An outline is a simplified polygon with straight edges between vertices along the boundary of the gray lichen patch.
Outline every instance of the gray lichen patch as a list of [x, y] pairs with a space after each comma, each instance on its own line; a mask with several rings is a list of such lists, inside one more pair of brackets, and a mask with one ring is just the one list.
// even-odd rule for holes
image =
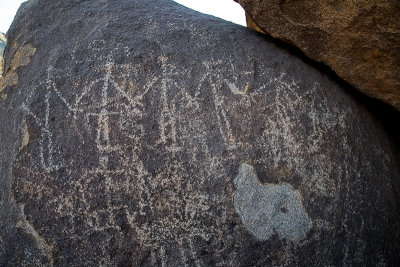
[[239, 214], [246, 229], [257, 239], [263, 241], [267, 240], [275, 233], [282, 239], [286, 239], [296, 242], [304, 238], [311, 227], [312, 222], [302, 204], [300, 192], [287, 183], [275, 184], [268, 184], [264, 185], [260, 183], [254, 169], [248, 164], [244, 163], [239, 166], [239, 172], [234, 181], [236, 187], [236, 191], [234, 195], [234, 204], [236, 212]]

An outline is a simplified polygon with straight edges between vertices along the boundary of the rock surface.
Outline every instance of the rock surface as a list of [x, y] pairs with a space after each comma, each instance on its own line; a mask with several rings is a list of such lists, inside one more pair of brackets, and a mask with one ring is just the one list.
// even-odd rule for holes
[[36, 0], [23, 3], [7, 36], [10, 44], [5, 51], [5, 74], [15, 78], [4, 84], [0, 107], [0, 265], [25, 265], [90, 266], [104, 265], [165, 266], [364, 265], [395, 265], [399, 263], [399, 154], [377, 120], [336, 82], [286, 50], [248, 29], [198, 13], [167, 0], [67, 1]]
[[400, 0], [384, 0], [380, 1], [368, 0], [325, 1], [315, 0], [311, 1], [277, 0], [234, 0], [241, 4], [246, 11], [248, 26], [260, 31], [264, 31], [274, 37], [289, 43], [301, 49], [306, 55], [315, 60], [324, 63], [330, 67], [342, 78], [370, 97], [376, 98], [385, 101], [400, 111]]

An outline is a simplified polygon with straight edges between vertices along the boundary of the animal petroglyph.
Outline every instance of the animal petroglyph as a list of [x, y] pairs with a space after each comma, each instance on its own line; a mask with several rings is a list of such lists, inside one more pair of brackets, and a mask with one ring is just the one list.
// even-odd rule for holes
[[277, 234], [281, 239], [287, 239], [296, 242], [304, 238], [311, 227], [311, 221], [302, 204], [300, 193], [287, 183], [276, 184], [268, 184], [264, 185], [260, 183], [254, 170], [249, 164], [244, 163], [239, 166], [239, 172], [234, 181], [236, 187], [236, 191], [234, 195], [234, 203], [236, 211], [240, 216], [246, 229], [256, 238], [261, 241], [268, 240], [273, 234]]

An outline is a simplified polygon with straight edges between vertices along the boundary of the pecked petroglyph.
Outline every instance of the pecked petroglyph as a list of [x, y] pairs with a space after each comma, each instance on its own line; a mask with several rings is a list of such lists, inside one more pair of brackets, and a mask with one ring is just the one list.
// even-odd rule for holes
[[[297, 252], [309, 250], [309, 244], [321, 244], [320, 233], [332, 234], [337, 225], [346, 224], [351, 231], [351, 218], [341, 221], [349, 202], [357, 213], [358, 200], [369, 201], [356, 188], [367, 188], [353, 170], [366, 167], [370, 159], [375, 159], [371, 166], [385, 159], [372, 147], [364, 150], [357, 142], [366, 138], [351, 135], [375, 128], [356, 117], [363, 113], [333, 82], [287, 52], [242, 28], [216, 23], [197, 17], [186, 18], [174, 9], [171, 1], [162, 1], [162, 15], [167, 23], [160, 20], [160, 9], [148, 8], [146, 1], [115, 1], [115, 5], [104, 5], [95, 1], [62, 1], [56, 3], [65, 21], [49, 14], [58, 24], [67, 39], [60, 43], [49, 42], [58, 32], [56, 27], [43, 28], [43, 38], [32, 35], [33, 40], [17, 40], [21, 43], [46, 44], [35, 52], [35, 63], [26, 67], [27, 79], [20, 79], [18, 94], [11, 94], [0, 108], [5, 124], [15, 125], [17, 144], [12, 159], [0, 149], [0, 160], [6, 158], [13, 175], [11, 191], [16, 202], [25, 204], [26, 220], [50, 248], [56, 265], [81, 266], [89, 265], [216, 266], [289, 265], [305, 255]], [[255, 207], [280, 202], [282, 215], [275, 214], [272, 222], [259, 215], [267, 229], [252, 223], [253, 217], [248, 196], [256, 191], [264, 196]], [[260, 177], [247, 171], [250, 180], [236, 179], [237, 168], [244, 161], [251, 161]], [[266, 241], [271, 232], [279, 237], [272, 246]], [[52, 1], [30, 1], [32, 5], [42, 4], [51, 9]], [[349, 243], [355, 235], [348, 232], [339, 242]], [[322, 258], [334, 249], [319, 251]], [[7, 115], [17, 111], [17, 122]], [[243, 219], [239, 216], [235, 205], [240, 205]], [[0, 126], [2, 137], [10, 137]], [[245, 190], [243, 186], [249, 181], [254, 183]], [[294, 213], [289, 213], [284, 204], [293, 208]], [[356, 155], [367, 155], [361, 162]], [[351, 131], [358, 124], [359, 130]]]
[[19, 150], [20, 151], [28, 145], [30, 137], [29, 135], [28, 128], [26, 121], [26, 119], [23, 120], [22, 131], [22, 135], [21, 144]]
[[[16, 228], [20, 228], [33, 238], [34, 242], [48, 262], [48, 266], [54, 266], [52, 254], [52, 249], [50, 245], [46, 243], [46, 240], [38, 234], [35, 228], [30, 224], [26, 218], [24, 211], [24, 204], [19, 204], [19, 207], [18, 207], [20, 211], [19, 215], [19, 219], [16, 224]], [[35, 263], [38, 264], [40, 263]]]
[[[222, 199], [207, 193], [205, 181], [189, 181], [184, 178], [186, 170], [181, 165], [182, 155], [178, 155], [181, 150], [177, 137], [178, 132], [176, 120], [185, 121], [181, 113], [177, 111], [178, 99], [170, 101], [171, 87], [176, 88], [178, 98], [197, 99], [182, 89], [168, 76], [152, 79], [132, 95], [130, 86], [121, 87], [121, 80], [129, 78], [121, 74], [121, 68], [134, 70], [137, 66], [123, 66], [114, 64], [112, 58], [108, 58], [105, 63], [102, 77], [85, 86], [72, 97], [61, 91], [57, 84], [58, 70], [52, 67], [47, 68], [47, 78], [38, 86], [32, 89], [31, 98], [37, 92], [43, 92], [44, 110], [36, 111], [26, 103], [22, 107], [29, 119], [23, 125], [23, 131], [21, 149], [30, 141], [27, 127], [38, 128], [40, 133], [29, 148], [39, 153], [32, 155], [33, 177], [42, 177], [44, 173], [61, 172], [73, 179], [74, 183], [63, 189], [64, 193], [57, 196], [52, 201], [57, 216], [66, 216], [70, 218], [76, 214], [83, 216], [86, 228], [96, 231], [105, 231], [109, 229], [120, 229], [113, 213], [121, 209], [128, 224], [140, 237], [140, 243], [145, 246], [167, 239], [174, 239], [188, 247], [193, 242], [184, 233], [191, 232], [193, 236], [209, 241], [216, 229], [212, 227], [207, 227], [199, 223], [198, 217], [208, 217], [207, 221], [219, 220], [223, 221], [227, 219], [203, 213], [213, 205], [222, 205]], [[142, 159], [143, 141], [147, 134], [143, 124], [139, 122], [145, 114], [143, 97], [149, 93], [156, 93], [155, 84], [161, 88], [160, 116], [157, 139], [148, 144], [150, 150], [162, 144], [169, 158], [164, 164], [167, 175], [162, 173], [152, 174]], [[62, 125], [57, 126], [56, 122], [62, 123], [65, 119], [69, 121], [68, 131], [75, 136], [73, 140], [81, 142], [90, 148], [93, 144], [93, 155], [96, 155], [93, 169], [86, 167], [83, 172], [69, 168], [81, 159], [73, 158], [69, 155], [61, 156], [60, 149], [63, 139], [60, 133]], [[199, 129], [196, 137], [202, 140], [197, 150], [215, 163], [205, 171], [209, 173], [223, 167], [215, 156], [211, 156], [204, 134], [208, 131]], [[79, 196], [84, 208], [73, 207], [73, 199], [64, 197], [70, 191]], [[35, 179], [35, 183], [30, 185], [39, 193], [38, 201], [49, 192]], [[187, 260], [201, 262], [193, 247], [192, 251], [182, 252]], [[138, 226], [138, 217], [155, 216], [151, 226], [146, 224]], [[113, 195], [131, 199], [132, 205], [120, 205], [115, 202]], [[52, 115], [59, 104], [67, 110], [66, 117], [62, 118]], [[97, 198], [90, 188], [96, 180], [96, 192], [102, 200], [103, 205], [96, 204]], [[201, 111], [197, 100], [193, 101], [188, 109]], [[156, 262], [163, 259], [161, 248], [156, 254]], [[122, 146], [120, 137], [125, 139], [130, 146]], [[196, 189], [192, 194], [182, 195], [183, 191]], [[80, 230], [72, 228], [67, 231], [73, 235]], [[183, 203], [184, 210], [176, 209], [177, 203]], [[199, 127], [199, 118], [194, 118], [195, 127]], [[63, 182], [61, 178], [54, 177], [52, 182]], [[171, 71], [166, 64], [162, 72]], [[89, 139], [84, 138], [89, 134], [93, 136]], [[15, 190], [26, 190], [25, 186]], [[181, 127], [180, 134], [186, 135]], [[194, 136], [187, 132], [188, 138]], [[79, 121], [87, 122], [82, 126]], [[71, 177], [75, 173], [80, 176]], [[171, 215], [160, 215], [167, 213]]]
[[[210, 242], [215, 246], [224, 246], [224, 240], [215, 240], [215, 236], [232, 230], [229, 220], [240, 209], [245, 227], [256, 239], [267, 240], [274, 232], [282, 239], [291, 240], [295, 243], [304, 238], [311, 225], [309, 217], [302, 209], [299, 193], [286, 183], [264, 186], [257, 182], [245, 190], [238, 189], [247, 182], [237, 177], [234, 184], [227, 168], [231, 161], [239, 161], [252, 149], [263, 151], [254, 161], [266, 162], [286, 175], [292, 169], [308, 179], [303, 188], [317, 187], [320, 195], [333, 196], [333, 191], [323, 186], [330, 183], [327, 159], [322, 156], [315, 161], [327, 168], [316, 168], [309, 174], [303, 163], [308, 151], [318, 152], [322, 138], [320, 134], [337, 125], [345, 129], [344, 117], [336, 116], [337, 110], [333, 109], [325, 113], [326, 121], [311, 121], [316, 131], [301, 139], [295, 134], [298, 129], [290, 114], [302, 107], [302, 101], [318, 92], [320, 86], [316, 83], [300, 95], [299, 85], [285, 74], [276, 75], [261, 86], [247, 91], [243, 97], [238, 97], [227, 89], [226, 81], [222, 78], [221, 60], [196, 62], [206, 72], [195, 80], [184, 69], [170, 63], [174, 59], [163, 54], [150, 63], [161, 67], [158, 73], [147, 74], [140, 63], [120, 64], [111, 54], [103, 57], [103, 63], [95, 68], [96, 78], [81, 82], [68, 82], [70, 72], [49, 66], [43, 81], [29, 91], [29, 97], [22, 107], [26, 115], [22, 138], [22, 149], [14, 168], [15, 175], [14, 192], [18, 201], [32, 201], [38, 205], [48, 205], [48, 216], [61, 223], [51, 231], [68, 234], [70, 240], [86, 240], [90, 234], [116, 231], [118, 238], [123, 238], [122, 229], [128, 229], [129, 237], [144, 248], [149, 248], [153, 264], [169, 266], [168, 255], [174, 251], [178, 251], [182, 265], [203, 264], [199, 242]], [[267, 220], [258, 213], [251, 213], [247, 196], [257, 188], [267, 197], [255, 206], [264, 205], [273, 213], [272, 203], [283, 202], [293, 208], [293, 213], [272, 216], [273, 220]], [[50, 240], [52, 235], [49, 229], [35, 226], [40, 234]], [[231, 265], [238, 261], [237, 255], [233, 255], [224, 263]], [[36, 138], [28, 138], [26, 128], [37, 132]], [[79, 227], [74, 227], [73, 221], [78, 215], [82, 223]], [[313, 119], [313, 104], [309, 104], [307, 113]], [[190, 77], [195, 86], [189, 87], [184, 83]], [[257, 135], [253, 132], [261, 126], [265, 127]], [[234, 207], [229, 207], [232, 195], [235, 199]], [[249, 177], [257, 180], [256, 176], [247, 171]], [[279, 168], [281, 159], [285, 159], [284, 166]], [[319, 106], [325, 102], [314, 100]], [[267, 91], [270, 86], [277, 91]], [[222, 153], [231, 153], [228, 158]], [[262, 220], [258, 224], [251, 220]], [[69, 137], [65, 138], [66, 128]]]
[[248, 82], [244, 90], [242, 91], [237, 88], [236, 85], [235, 85], [227, 80], [225, 80], [225, 82], [228, 86], [232, 93], [236, 95], [246, 95], [247, 92], [250, 88], [251, 90], [251, 82]]
[[[231, 160], [237, 160], [241, 153], [226, 159], [217, 151], [246, 151], [250, 146], [269, 147], [273, 165], [279, 165], [277, 160], [293, 155], [301, 155], [305, 151], [303, 143], [298, 144], [291, 125], [289, 111], [300, 105], [302, 96], [298, 96], [298, 85], [283, 75], [271, 79], [261, 87], [246, 92], [246, 97], [237, 98], [226, 89], [226, 81], [220, 79], [222, 70], [215, 71], [223, 62], [202, 61], [197, 64], [209, 70], [197, 80], [195, 88], [188, 88], [182, 82], [188, 74], [178, 67], [170, 64], [171, 58], [163, 55], [155, 59], [161, 71], [149, 77], [140, 64], [116, 64], [113, 55], [104, 57], [103, 65], [97, 67], [98, 77], [82, 84], [72, 84], [66, 91], [57, 81], [71, 74], [53, 67], [47, 67], [45, 80], [30, 91], [29, 97], [22, 108], [26, 113], [26, 124], [23, 129], [21, 156], [14, 170], [15, 174], [29, 172], [30, 180], [23, 181], [23, 176], [17, 176], [14, 186], [17, 199], [21, 200], [22, 196], [32, 197], [29, 192], [36, 192], [34, 201], [52, 206], [49, 216], [72, 222], [74, 217], [79, 216], [83, 224], [77, 229], [60, 223], [61, 229], [55, 231], [65, 231], [73, 239], [84, 240], [90, 233], [129, 228], [131, 238], [141, 246], [150, 248], [154, 264], [169, 264], [167, 255], [174, 247], [180, 251], [182, 263], [203, 264], [195, 239], [219, 243], [212, 238], [222, 231], [229, 231], [229, 210], [229, 206], [219, 190], [223, 190], [226, 196], [234, 195], [236, 212], [241, 214], [245, 227], [259, 240], [266, 240], [275, 232], [282, 238], [296, 242], [304, 238], [311, 225], [307, 213], [302, 211], [299, 193], [287, 184], [264, 186], [260, 185], [254, 173], [247, 172], [248, 181], [244, 180], [247, 165], [243, 165], [235, 182], [237, 190], [234, 194], [231, 178], [224, 167]], [[249, 212], [250, 207], [248, 195], [253, 192], [269, 195], [255, 206], [264, 205], [271, 210], [262, 214]], [[243, 138], [248, 135], [254, 136], [251, 126], [252, 116], [259, 116], [268, 126], [255, 140]], [[291, 210], [285, 214], [273, 216], [273, 220], [265, 220], [265, 214], [273, 214], [273, 203], [286, 203]], [[288, 168], [304, 173], [299, 157], [289, 157]], [[46, 183], [62, 186], [62, 192], [55, 195], [49, 203], [46, 199], [53, 194], [52, 188], [46, 188]], [[251, 110], [260, 105], [264, 108], [273, 108], [271, 113], [255, 113]], [[265, 95], [265, 87], [272, 85], [278, 90], [278, 94]], [[31, 140], [25, 128], [34, 129], [39, 135]], [[319, 141], [317, 136], [310, 139], [309, 148], [319, 150], [311, 144]], [[36, 109], [31, 103], [42, 102], [41, 109]], [[241, 187], [252, 179], [254, 183], [249, 188]], [[234, 264], [237, 260], [235, 255], [225, 264]], [[39, 228], [40, 235], [50, 237], [49, 233]], [[215, 140], [221, 140], [223, 146], [217, 149]], [[307, 91], [312, 95], [316, 90], [316, 85]], [[66, 114], [60, 117], [57, 112], [62, 108]], [[280, 146], [281, 139], [292, 147]], [[187, 158], [199, 165], [187, 165]], [[270, 154], [265, 154], [255, 160], [261, 161]], [[69, 139], [64, 139], [65, 129], [68, 129]], [[289, 108], [283, 109], [281, 102], [288, 103]], [[324, 124], [315, 124], [314, 127], [329, 127]], [[39, 93], [45, 97], [38, 99], [34, 96]], [[294, 98], [295, 102], [289, 103], [288, 98]], [[209, 188], [216, 186], [221, 189], [215, 190]], [[143, 218], [152, 218], [150, 223]], [[318, 179], [311, 176], [310, 181]], [[262, 221], [255, 224], [252, 220]], [[153, 244], [159, 244], [155, 250]]]

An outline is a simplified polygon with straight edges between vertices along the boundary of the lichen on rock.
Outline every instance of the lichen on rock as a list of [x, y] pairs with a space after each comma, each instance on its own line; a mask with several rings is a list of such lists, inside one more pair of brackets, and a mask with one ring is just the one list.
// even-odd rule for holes
[[236, 211], [240, 215], [244, 225], [248, 231], [252, 233], [255, 238], [262, 241], [268, 240], [272, 235], [277, 234], [279, 238], [297, 242], [304, 238], [311, 227], [312, 223], [302, 203], [300, 192], [287, 183], [275, 184], [261, 184], [252, 166], [248, 164], [244, 163], [240, 165], [238, 174], [234, 181], [236, 187], [236, 191], [234, 195], [234, 203]]

